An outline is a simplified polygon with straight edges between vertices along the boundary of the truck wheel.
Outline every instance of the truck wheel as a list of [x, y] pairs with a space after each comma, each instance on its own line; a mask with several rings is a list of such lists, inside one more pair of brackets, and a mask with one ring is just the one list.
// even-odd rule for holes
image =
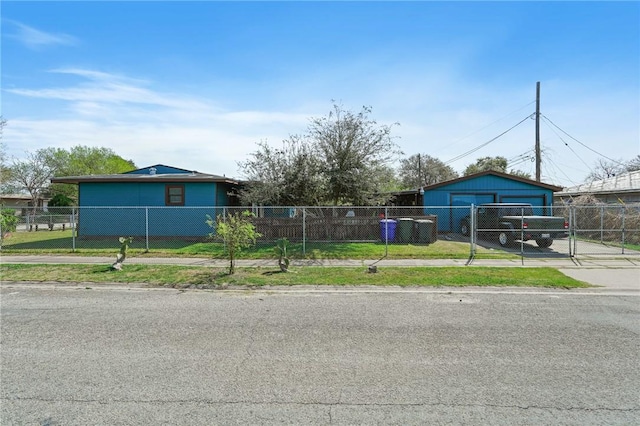
[[513, 243], [513, 239], [510, 233], [511, 232], [501, 231], [498, 235], [498, 240], [499, 244], [503, 247], [507, 247], [512, 245]]
[[553, 239], [549, 238], [545, 238], [543, 239], [536, 239], [536, 244], [537, 242], [538, 247], [542, 248], [546, 248], [550, 247], [553, 241]]
[[464, 219], [461, 223], [461, 228], [460, 226], [461, 232], [461, 234], [465, 236], [469, 236], [470, 234], [470, 228], [469, 223], [465, 220]]

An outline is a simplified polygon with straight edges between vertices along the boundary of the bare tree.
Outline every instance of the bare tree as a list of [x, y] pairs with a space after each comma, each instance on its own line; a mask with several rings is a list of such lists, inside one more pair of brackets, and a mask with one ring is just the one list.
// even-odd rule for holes
[[7, 157], [6, 146], [2, 140], [4, 128], [7, 122], [1, 115], [0, 117], [0, 185], [3, 193], [7, 184], [10, 180], [10, 169], [7, 163], [8, 159]]
[[35, 153], [27, 153], [25, 160], [18, 160], [14, 159], [10, 168], [11, 171], [10, 176], [11, 183], [19, 190], [23, 190], [29, 193], [31, 199], [33, 216], [35, 214], [43, 193], [47, 189], [50, 180], [53, 176], [53, 170], [47, 162], [45, 157], [40, 150]]
[[626, 163], [626, 171], [630, 172], [640, 170], [640, 155], [637, 155], [637, 156], [630, 160]]
[[615, 161], [606, 160], [601, 158], [596, 162], [594, 167], [585, 179], [586, 182], [590, 182], [598, 180], [601, 180], [612, 177], [618, 174], [626, 171], [625, 163], [621, 160]]

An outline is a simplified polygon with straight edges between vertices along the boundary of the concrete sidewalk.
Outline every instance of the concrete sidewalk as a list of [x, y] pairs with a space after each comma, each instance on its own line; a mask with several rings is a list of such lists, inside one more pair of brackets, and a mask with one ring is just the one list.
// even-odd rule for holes
[[[523, 267], [531, 268], [540, 267], [556, 268], [566, 275], [579, 280], [608, 289], [640, 291], [640, 258], [582, 258], [556, 257], [552, 258], [490, 259], [473, 259], [471, 262], [465, 259], [375, 259], [360, 260], [338, 259], [303, 260], [292, 260], [292, 266], [297, 267], [311, 266], [354, 267], [367, 267], [372, 264], [381, 267], [400, 267], [423, 266], [427, 267], [464, 266]], [[0, 256], [0, 263], [51, 264], [111, 264], [115, 261], [113, 257], [58, 256], [31, 255], [27, 256]], [[177, 257], [127, 257], [126, 264], [199, 266], [224, 268], [228, 266], [228, 260], [224, 259], [195, 258], [189, 257], [181, 258]], [[241, 259], [237, 261], [237, 267], [277, 267], [276, 259]]]

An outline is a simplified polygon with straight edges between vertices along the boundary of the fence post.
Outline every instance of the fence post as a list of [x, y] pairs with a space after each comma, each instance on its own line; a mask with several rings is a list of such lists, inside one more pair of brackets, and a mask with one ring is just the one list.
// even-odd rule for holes
[[573, 241], [573, 250], [572, 255], [574, 258], [577, 254], [577, 215], [576, 210], [577, 210], [576, 206], [571, 206], [570, 209], [570, 251], [571, 253], [571, 241]]
[[601, 206], [600, 211], [600, 229], [601, 239], [600, 243], [603, 244], [604, 242], [604, 206]]
[[389, 207], [385, 206], [385, 215], [384, 213], [385, 219], [385, 257], [389, 256], [388, 255], [388, 234], [389, 236], [388, 229], [388, 208]]
[[622, 254], [625, 254], [625, 215], [626, 211], [625, 206], [623, 206], [621, 207], [622, 213], [622, 236], [621, 234], [622, 242]]
[[470, 226], [469, 232], [470, 238], [470, 257], [473, 258], [476, 253], [476, 246], [475, 242], [477, 229], [476, 231], [475, 203], [470, 205], [470, 222], [469, 226]]
[[302, 207], [302, 246], [303, 256], [306, 256], [306, 207]]
[[75, 252], [76, 246], [76, 226], [75, 211], [75, 207], [73, 207], [72, 210], [71, 221], [72, 241], [72, 251]]
[[145, 206], [145, 226], [146, 252], [149, 252], [149, 208]]
[[520, 228], [521, 232], [520, 245], [520, 254], [524, 259], [524, 208], [521, 208], [521, 224]]

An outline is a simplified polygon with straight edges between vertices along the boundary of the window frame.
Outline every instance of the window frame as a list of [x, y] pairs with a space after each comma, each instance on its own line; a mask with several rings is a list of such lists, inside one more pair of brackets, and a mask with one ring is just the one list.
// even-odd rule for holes
[[[165, 206], [185, 206], [185, 188], [184, 184], [166, 184], [165, 187]], [[171, 189], [180, 189], [180, 195], [171, 194]], [[180, 198], [180, 202], [172, 202], [172, 196], [174, 197], [179, 196]]]

